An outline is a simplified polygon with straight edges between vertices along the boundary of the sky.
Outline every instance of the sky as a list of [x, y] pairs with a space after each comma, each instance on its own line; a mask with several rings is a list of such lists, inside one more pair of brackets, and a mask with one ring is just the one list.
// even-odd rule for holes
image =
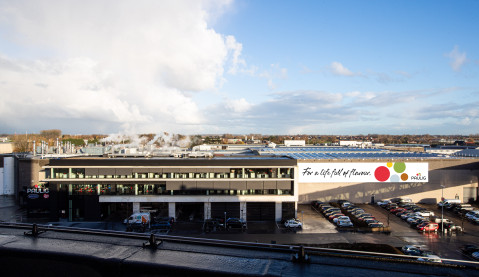
[[138, 1], [0, 0], [0, 133], [37, 133], [41, 130], [60, 129], [65, 134], [155, 133], [165, 132], [187, 134], [321, 134], [325, 135], [398, 134], [466, 135], [479, 133], [479, 1], [373, 1], [280, 1], [218, 0]]

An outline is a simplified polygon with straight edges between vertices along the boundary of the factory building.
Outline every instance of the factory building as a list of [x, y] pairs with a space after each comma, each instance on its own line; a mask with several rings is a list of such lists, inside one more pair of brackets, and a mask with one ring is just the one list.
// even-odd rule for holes
[[18, 184], [14, 191], [23, 193], [32, 215], [48, 215], [52, 219], [64, 218], [71, 221], [88, 220], [98, 220], [117, 213], [122, 217], [144, 210], [152, 210], [163, 216], [169, 216], [181, 221], [202, 220], [209, 218], [235, 217], [250, 221], [279, 220], [296, 216], [297, 204], [307, 204], [314, 200], [329, 201], [343, 199], [356, 203], [368, 203], [382, 199], [391, 199], [407, 197], [418, 203], [437, 203], [443, 197], [448, 199], [457, 198], [464, 202], [478, 201], [479, 159], [475, 156], [456, 156], [422, 152], [393, 151], [382, 149], [339, 147], [250, 147], [248, 155], [245, 150], [235, 154], [228, 153], [223, 149], [211, 152], [212, 158], [105, 157], [63, 157], [55, 159], [25, 158], [18, 160]]

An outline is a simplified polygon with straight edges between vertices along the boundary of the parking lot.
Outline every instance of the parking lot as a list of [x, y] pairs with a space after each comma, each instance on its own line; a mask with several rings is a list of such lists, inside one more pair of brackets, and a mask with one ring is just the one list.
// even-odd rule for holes
[[[422, 233], [412, 228], [405, 222], [386, 210], [375, 205], [359, 204], [360, 207], [390, 227], [391, 232], [387, 234], [383, 233], [364, 233], [353, 229], [345, 231], [339, 229], [321, 214], [312, 209], [310, 205], [298, 205], [297, 217], [303, 224], [303, 228], [289, 229], [282, 224], [274, 221], [248, 222], [246, 230], [218, 230], [210, 232], [204, 232], [202, 222], [175, 222], [170, 230], [161, 233], [176, 236], [188, 236], [253, 242], [286, 244], [323, 245], [340, 243], [349, 244], [363, 243], [376, 244], [386, 244], [398, 248], [410, 244], [423, 245], [443, 258], [456, 259], [468, 259], [458, 250], [465, 244], [479, 244], [479, 225], [475, 225], [461, 219], [457, 214], [444, 210], [444, 217], [451, 219], [455, 224], [464, 226], [464, 233], [457, 233], [441, 234], [440, 232]], [[91, 228], [122, 231], [126, 231], [126, 226], [122, 222], [112, 221], [88, 222], [76, 222], [61, 221], [57, 222], [51, 222], [47, 224], [85, 228]], [[0, 215], [5, 215], [1, 220], [9, 222], [20, 222], [23, 211], [17, 207], [10, 201], [4, 201], [0, 208]], [[435, 212], [439, 216], [441, 211], [434, 205], [420, 205]]]

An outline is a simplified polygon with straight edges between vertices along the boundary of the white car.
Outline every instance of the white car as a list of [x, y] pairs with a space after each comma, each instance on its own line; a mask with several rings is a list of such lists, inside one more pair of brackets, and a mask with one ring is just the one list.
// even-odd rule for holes
[[302, 223], [300, 221], [292, 219], [291, 219], [289, 220], [288, 220], [284, 223], [285, 227], [292, 228], [302, 228]]
[[378, 206], [384, 206], [388, 204], [393, 203], [389, 200], [381, 200], [376, 203]]
[[333, 219], [333, 222], [336, 223], [338, 222], [336, 221], [343, 220], [349, 220], [350, 222], [350, 218], [347, 216], [340, 216], [338, 217]]
[[423, 211], [421, 212], [415, 212], [415, 214], [416, 214], [423, 217], [427, 217], [434, 216], [434, 212], [430, 211]]
[[431, 262], [438, 263], [442, 263], [442, 261], [440, 257], [436, 255], [426, 255], [428, 256], [418, 258], [418, 261]]
[[337, 222], [337, 226], [340, 227], [352, 227], [354, 226], [352, 222], [349, 220], [338, 220]]

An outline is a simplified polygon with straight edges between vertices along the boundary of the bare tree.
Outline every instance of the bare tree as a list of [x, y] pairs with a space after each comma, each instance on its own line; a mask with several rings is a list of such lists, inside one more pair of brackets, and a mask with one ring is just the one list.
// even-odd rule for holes
[[28, 140], [26, 135], [16, 135], [13, 137], [14, 147], [14, 152], [27, 152], [30, 150]]

